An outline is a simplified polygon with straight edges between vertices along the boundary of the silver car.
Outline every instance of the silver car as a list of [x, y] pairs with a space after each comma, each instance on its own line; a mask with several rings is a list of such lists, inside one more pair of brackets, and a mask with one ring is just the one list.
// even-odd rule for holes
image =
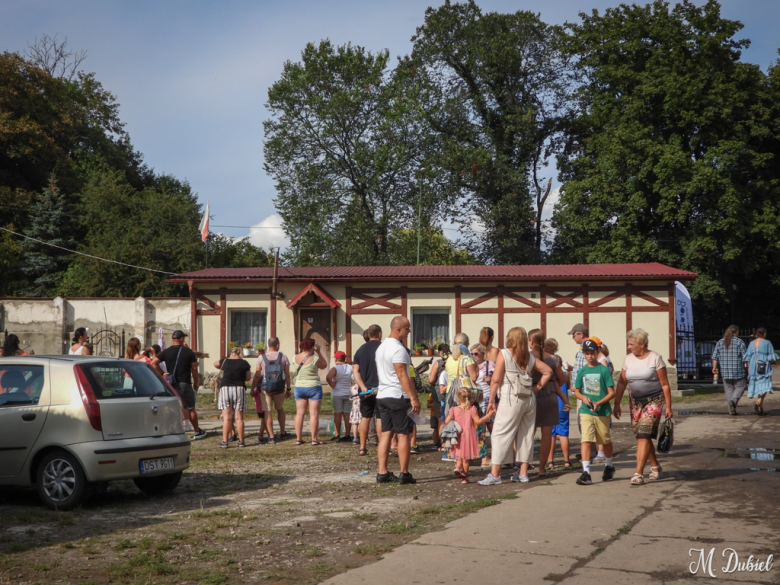
[[148, 365], [141, 361], [85, 356], [26, 356], [0, 359], [0, 485], [35, 486], [41, 499], [50, 508], [65, 510], [81, 505], [94, 491], [104, 491], [111, 480], [133, 479], [138, 488], [149, 495], [172, 491], [179, 483], [183, 470], [189, 466], [190, 442], [183, 430], [181, 404], [174, 392]]

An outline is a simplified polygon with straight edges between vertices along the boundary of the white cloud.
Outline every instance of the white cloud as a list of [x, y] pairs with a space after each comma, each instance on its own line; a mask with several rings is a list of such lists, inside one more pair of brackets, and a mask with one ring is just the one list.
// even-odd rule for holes
[[290, 242], [282, 228], [282, 218], [277, 214], [272, 214], [250, 228], [250, 231], [247, 237], [253, 245], [266, 249], [269, 247], [281, 247], [283, 250], [289, 246]]

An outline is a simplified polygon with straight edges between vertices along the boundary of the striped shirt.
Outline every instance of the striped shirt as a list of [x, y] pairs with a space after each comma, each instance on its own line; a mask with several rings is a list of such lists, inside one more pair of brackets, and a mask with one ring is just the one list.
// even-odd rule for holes
[[743, 363], [745, 358], [746, 351], [746, 347], [743, 341], [737, 337], [732, 337], [729, 348], [726, 348], [723, 339], [718, 341], [712, 353], [712, 361], [717, 360], [720, 377], [727, 380], [739, 380], [746, 377]]

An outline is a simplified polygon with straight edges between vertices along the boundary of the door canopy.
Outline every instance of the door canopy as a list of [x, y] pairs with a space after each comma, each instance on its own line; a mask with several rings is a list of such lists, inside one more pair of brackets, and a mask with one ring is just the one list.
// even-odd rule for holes
[[[303, 289], [290, 301], [285, 305], [290, 309], [298, 305], [298, 304], [308, 293], [312, 293], [316, 297], [320, 299], [320, 301], [313, 306], [327, 306], [331, 308], [336, 308], [341, 307], [341, 303], [332, 296], [326, 291], [313, 283], [310, 283]], [[319, 303], [325, 303], [322, 305]]]

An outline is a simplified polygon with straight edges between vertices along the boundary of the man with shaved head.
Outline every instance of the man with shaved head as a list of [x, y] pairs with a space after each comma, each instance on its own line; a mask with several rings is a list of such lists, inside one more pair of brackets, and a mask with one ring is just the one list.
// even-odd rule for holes
[[[415, 426], [409, 415], [410, 410], [415, 414], [419, 413], [420, 405], [415, 387], [409, 375], [410, 356], [404, 345], [410, 331], [410, 322], [406, 317], [398, 316], [392, 319], [389, 335], [377, 350], [375, 358], [379, 383], [377, 397], [377, 406], [381, 423], [381, 435], [378, 450], [378, 466], [377, 483], [397, 482], [401, 484], [413, 484], [417, 482], [409, 471], [410, 451], [410, 436]], [[400, 468], [400, 476], [395, 476], [387, 467], [391, 439], [394, 432], [398, 438], [398, 453]]]

